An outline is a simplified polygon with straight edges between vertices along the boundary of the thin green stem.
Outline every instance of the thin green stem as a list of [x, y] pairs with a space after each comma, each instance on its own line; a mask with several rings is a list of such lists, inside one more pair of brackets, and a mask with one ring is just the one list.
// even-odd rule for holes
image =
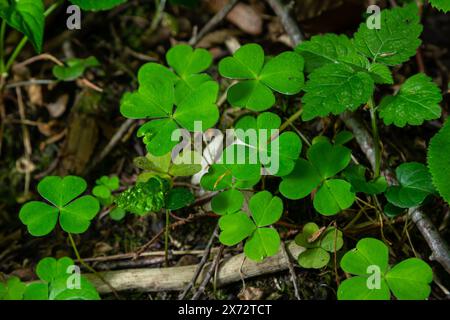
[[6, 24], [6, 20], [3, 19], [2, 22], [0, 29], [0, 76], [3, 76], [4, 71], [5, 67], [5, 40]]
[[169, 243], [170, 222], [170, 210], [168, 209], [166, 209], [166, 214], [165, 233], [165, 266], [168, 267], [169, 265], [168, 251]]
[[95, 269], [88, 265], [81, 257], [78, 250], [75, 242], [71, 233], [68, 233], [68, 237], [78, 262], [91, 272], [109, 287], [114, 295], [115, 295], [117, 299], [120, 299], [116, 291], [109, 282], [106, 281], [102, 275], [98, 273]]
[[295, 113], [280, 126], [279, 130], [280, 132], [284, 130], [296, 120], [302, 115], [303, 111], [303, 109], [300, 109]]
[[377, 118], [375, 105], [373, 96], [371, 98], [368, 103], [370, 110], [371, 122], [372, 132], [374, 143], [375, 159], [375, 163], [374, 178], [375, 178], [379, 177], [380, 173], [381, 165], [381, 159], [380, 140], [378, 128], [377, 123]]

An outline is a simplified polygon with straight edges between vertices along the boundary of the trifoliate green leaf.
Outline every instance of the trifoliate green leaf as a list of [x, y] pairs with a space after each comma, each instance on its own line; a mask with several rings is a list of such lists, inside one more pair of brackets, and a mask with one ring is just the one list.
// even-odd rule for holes
[[351, 150], [343, 146], [337, 145], [333, 145], [327, 140], [323, 140], [312, 145], [307, 152], [307, 156], [312, 165], [316, 168], [322, 179], [326, 179], [334, 176], [341, 171], [347, 167], [351, 160]]
[[211, 201], [211, 207], [214, 212], [220, 215], [222, 215], [236, 212], [241, 209], [244, 202], [244, 195], [239, 191], [235, 189], [231, 189], [226, 191], [218, 193]]
[[57, 65], [53, 67], [52, 71], [54, 76], [59, 80], [66, 81], [71, 81], [75, 80], [83, 75], [86, 69], [93, 67], [99, 66], [100, 64], [96, 58], [91, 56], [91, 57], [84, 59], [75, 58], [67, 60], [65, 66], [61, 66]]
[[0, 300], [22, 300], [24, 294], [26, 290], [26, 284], [21, 281], [18, 277], [11, 277], [4, 283], [0, 282]]
[[109, 176], [102, 176], [100, 179], [96, 180], [96, 184], [98, 185], [102, 185], [106, 187], [111, 191], [114, 191], [118, 189], [119, 187], [120, 181], [118, 177], [118, 176], [113, 175], [115, 176], [107, 177]]
[[52, 205], [43, 202], [33, 201], [26, 203], [20, 210], [19, 217], [23, 223], [27, 226], [30, 233], [35, 236], [42, 236], [51, 232], [56, 225], [59, 216], [60, 225], [64, 231], [72, 233], [82, 233], [86, 231], [89, 226], [91, 220], [95, 217], [99, 210], [99, 203], [97, 199], [91, 196], [85, 196], [75, 199], [84, 192], [87, 186], [85, 181], [82, 178], [74, 176], [67, 176], [63, 178], [52, 176], [48, 176], [39, 183], [37, 188], [40, 195], [50, 202]]
[[166, 58], [168, 65], [172, 67], [175, 71], [182, 79], [186, 79], [188, 76], [202, 72], [209, 68], [212, 62], [212, 55], [205, 49], [201, 48], [197, 48], [194, 50], [191, 46], [187, 45], [178, 45], [171, 48], [166, 54]]
[[435, 8], [444, 12], [445, 13], [449, 12], [450, 10], [450, 2], [447, 0], [429, 0], [431, 5]]
[[356, 248], [355, 248], [347, 252], [343, 257], [340, 263], [341, 267], [345, 272], [356, 275], [364, 276], [368, 276], [368, 268], [372, 266], [377, 266], [382, 274], [388, 270], [388, 263], [389, 253], [388, 248], [382, 241], [371, 238], [365, 238], [357, 242]]
[[117, 6], [126, 2], [128, 0], [70, 0], [73, 4], [78, 5], [81, 9], [86, 10], [92, 11], [107, 10], [111, 9], [116, 6]]
[[370, 75], [365, 72], [359, 71], [354, 71], [353, 68], [344, 64], [327, 64], [311, 73], [305, 87], [305, 94], [302, 99], [304, 112], [301, 117], [306, 121], [321, 116], [322, 118], [331, 114], [337, 115], [347, 110], [354, 111], [360, 106], [368, 101], [374, 90], [374, 82]]
[[315, 209], [320, 213], [324, 215], [332, 215], [336, 214], [341, 211], [348, 208], [352, 205], [356, 198], [355, 194], [352, 190], [351, 184], [343, 180], [336, 179], [332, 179], [324, 182], [317, 192], [314, 198], [313, 204]]
[[386, 125], [394, 124], [399, 127], [403, 127], [407, 124], [414, 125], [420, 125], [426, 120], [431, 120], [439, 118], [442, 111], [439, 104], [443, 98], [438, 87], [429, 77], [423, 74], [418, 74], [409, 78], [402, 86], [398, 95], [385, 97], [381, 102], [379, 108], [381, 117]]
[[55, 280], [56, 278], [67, 275], [70, 267], [74, 265], [74, 261], [68, 257], [64, 257], [59, 259], [56, 259], [52, 257], [48, 257], [39, 261], [38, 266], [37, 264], [36, 271], [37, 275], [41, 280], [49, 283]]
[[278, 233], [275, 229], [269, 228], [258, 228], [253, 233], [247, 241], [244, 247], [244, 252], [247, 257], [255, 261], [261, 261], [265, 258], [274, 255], [278, 252], [280, 245], [280, 237]]
[[222, 76], [228, 78], [242, 80], [229, 88], [227, 95], [228, 101], [232, 106], [246, 108], [257, 111], [263, 111], [271, 107], [275, 102], [275, 97], [272, 90], [288, 95], [292, 95], [301, 91], [304, 82], [303, 69], [304, 65], [303, 58], [299, 55], [293, 52], [285, 52], [265, 62], [263, 48], [257, 44], [247, 44], [238, 49], [232, 57], [227, 57], [221, 60], [219, 64], [219, 71]]
[[450, 120], [447, 120], [443, 127], [440, 130], [431, 140], [428, 151], [428, 165], [432, 178], [433, 184], [441, 196], [450, 204], [450, 157], [448, 156], [450, 153]]
[[356, 54], [356, 50], [350, 39], [346, 35], [327, 34], [314, 36], [308, 41], [305, 41], [299, 44], [295, 49], [295, 51], [301, 54], [305, 60], [305, 71], [310, 73], [316, 69], [330, 63], [338, 63], [339, 58]]
[[236, 213], [229, 214], [222, 216], [219, 220], [219, 226], [221, 230], [220, 237], [219, 236], [220, 242], [228, 246], [232, 246], [237, 244], [251, 235], [256, 228], [256, 227], [252, 220], [248, 216], [245, 212], [238, 212]]
[[401, 164], [396, 170], [396, 173], [399, 184], [398, 186], [392, 186], [388, 188], [385, 195], [388, 201], [394, 205], [401, 208], [411, 208], [420, 205], [425, 199], [429, 195], [435, 192], [435, 189], [433, 185], [431, 175], [428, 169], [425, 165], [414, 162]]
[[370, 28], [365, 22], [360, 25], [359, 29], [354, 36], [354, 43], [356, 47], [360, 52], [373, 60], [373, 62], [377, 62], [392, 66], [401, 64], [416, 54], [416, 50], [419, 46], [421, 42], [419, 37], [423, 29], [418, 12], [417, 4], [413, 3], [404, 7], [398, 7], [393, 9], [381, 11], [381, 24], [379, 29], [375, 28]]
[[2, 0], [0, 3], [0, 17], [5, 20], [8, 25], [24, 34], [30, 41], [38, 53], [42, 52], [42, 47], [45, 21], [44, 12], [44, 5], [42, 0]]
[[387, 182], [385, 177], [381, 176], [371, 181], [367, 181], [366, 176], [366, 170], [367, 170], [364, 166], [360, 165], [351, 165], [343, 172], [343, 176], [351, 183], [354, 192], [361, 192], [373, 195], [383, 193], [387, 188]]

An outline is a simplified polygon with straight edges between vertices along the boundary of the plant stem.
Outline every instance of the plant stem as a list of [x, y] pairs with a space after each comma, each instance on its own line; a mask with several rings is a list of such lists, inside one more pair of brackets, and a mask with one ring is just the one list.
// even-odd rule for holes
[[170, 222], [170, 210], [168, 209], [166, 209], [166, 214], [165, 233], [165, 266], [168, 267], [169, 265], [168, 251], [169, 243]]
[[303, 109], [300, 109], [295, 113], [280, 126], [279, 130], [280, 132], [284, 130], [291, 124], [300, 117], [303, 112]]
[[5, 55], [5, 40], [6, 24], [6, 20], [2, 20], [2, 22], [0, 32], [0, 76], [3, 76], [4, 71], [5, 67], [5, 60], [4, 62]]
[[120, 299], [116, 291], [111, 285], [111, 284], [104, 279], [97, 271], [86, 263], [81, 257], [78, 250], [72, 235], [71, 233], [68, 233], [68, 237], [78, 262], [91, 272], [109, 287], [112, 291], [117, 299]]
[[375, 159], [374, 178], [376, 178], [380, 176], [381, 160], [380, 140], [379, 133], [377, 123], [377, 118], [375, 105], [373, 96], [372, 96], [368, 103], [370, 110], [371, 122], [372, 132], [374, 143]]
[[[3, 68], [3, 72], [8, 72], [8, 71], [20, 53], [22, 51], [28, 40], [28, 36], [24, 36], [16, 47], [9, 59], [4, 69]], [[51, 5], [44, 13], [44, 17], [48, 16], [58, 8], [64, 1], [65, 0], [59, 0]]]

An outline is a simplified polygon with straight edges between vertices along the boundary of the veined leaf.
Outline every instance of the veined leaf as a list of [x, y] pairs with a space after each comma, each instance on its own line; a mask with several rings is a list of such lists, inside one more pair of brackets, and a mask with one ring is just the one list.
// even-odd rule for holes
[[429, 0], [430, 3], [433, 7], [446, 13], [450, 11], [450, 1], [446, 0]]
[[70, 0], [73, 4], [78, 5], [81, 9], [93, 11], [106, 10], [112, 9], [114, 7], [124, 3], [128, 1], [126, 0]]

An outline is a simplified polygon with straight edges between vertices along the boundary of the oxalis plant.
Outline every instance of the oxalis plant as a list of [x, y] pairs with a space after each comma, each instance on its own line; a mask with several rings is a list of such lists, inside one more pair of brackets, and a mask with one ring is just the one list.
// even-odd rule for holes
[[[57, 228], [66, 232], [81, 263], [72, 234], [85, 233], [101, 206], [118, 209], [120, 218], [127, 212], [138, 216], [166, 212], [165, 248], [167, 259], [170, 212], [189, 206], [195, 201], [195, 195], [186, 188], [176, 187], [175, 180], [205, 171], [200, 181], [201, 189], [211, 193], [211, 211], [218, 216], [219, 240], [225, 246], [242, 245], [246, 258], [259, 262], [280, 252], [281, 240], [277, 227], [285, 212], [286, 203], [310, 203], [325, 225], [306, 223], [294, 242], [303, 248], [297, 259], [301, 268], [341, 270], [347, 279], [340, 283], [337, 290], [338, 299], [404, 299], [428, 299], [433, 273], [427, 262], [415, 257], [389, 266], [389, 246], [383, 241], [371, 238], [362, 238], [351, 251], [345, 233], [363, 215], [363, 209], [342, 227], [336, 218], [347, 215], [356, 204], [366, 203], [363, 198], [372, 200], [374, 209], [384, 213], [388, 217], [396, 217], [438, 195], [450, 202], [450, 180], [448, 174], [450, 147], [450, 125], [447, 121], [430, 143], [427, 165], [415, 162], [401, 164], [394, 170], [398, 182], [390, 185], [382, 173], [381, 141], [379, 131], [380, 122], [387, 126], [418, 126], [427, 121], [440, 118], [442, 94], [431, 78], [420, 72], [395, 85], [398, 89], [390, 95], [379, 97], [375, 93], [380, 86], [395, 84], [391, 69], [408, 61], [418, 51], [422, 30], [417, 5], [410, 4], [381, 12], [379, 29], [371, 29], [364, 21], [353, 36], [330, 34], [319, 35], [301, 43], [295, 49], [272, 56], [266, 54], [260, 45], [253, 43], [245, 44], [217, 64], [218, 76], [209, 71], [214, 59], [207, 50], [182, 44], [174, 46], [166, 52], [165, 63], [146, 63], [138, 71], [138, 89], [125, 93], [121, 101], [120, 111], [126, 118], [144, 120], [137, 133], [145, 145], [147, 154], [135, 159], [135, 166], [142, 170], [135, 185], [118, 194], [119, 180], [115, 177], [103, 177], [98, 180], [91, 195], [80, 196], [88, 188], [83, 179], [76, 177], [46, 177], [38, 185], [38, 192], [47, 201], [31, 201], [22, 207], [19, 217], [33, 236], [45, 236]], [[355, 112], [360, 109], [370, 117], [375, 153], [375, 167], [373, 171], [358, 163], [347, 144], [354, 138], [350, 132], [343, 131], [330, 138], [321, 135], [309, 141], [293, 124], [299, 120], [306, 122], [319, 118]], [[185, 149], [174, 157], [173, 152], [182, 140], [182, 135], [173, 134], [180, 130], [205, 137], [208, 130], [214, 128], [221, 118], [219, 98], [222, 90], [226, 96], [226, 103], [243, 112], [230, 126], [236, 133], [234, 139], [212, 163], [202, 168], [202, 152]], [[0, 297], [26, 298], [35, 294], [43, 299], [58, 296], [53, 293], [60, 271], [45, 272], [40, 262], [37, 273], [41, 281], [37, 289], [30, 289], [16, 278], [10, 278], [0, 289]], [[5, 15], [8, 10], [20, 11], [22, 1], [4, 3], [0, 13], [6, 23], [24, 33], [39, 52], [43, 37], [35, 32], [26, 17], [18, 23], [13, 21], [22, 15]], [[55, 76], [61, 80], [72, 80], [97, 63], [92, 60], [68, 62], [64, 69], [54, 69]], [[106, 9], [124, 1], [71, 1], [87, 10]], [[301, 100], [301, 106], [286, 107], [292, 116], [284, 122], [278, 113], [287, 100]], [[87, 291], [79, 296], [98, 297], [88, 280], [83, 280]], [[447, 1], [429, 1], [440, 10], [449, 11]], [[55, 270], [69, 261], [44, 260]], [[268, 192], [265, 185], [273, 180], [275, 187]], [[42, 6], [34, 4], [35, 10], [44, 13]], [[2, 71], [7, 72], [9, 63], [3, 64]], [[252, 137], [245, 135], [249, 131], [258, 132]], [[236, 161], [242, 153], [244, 161]]]

